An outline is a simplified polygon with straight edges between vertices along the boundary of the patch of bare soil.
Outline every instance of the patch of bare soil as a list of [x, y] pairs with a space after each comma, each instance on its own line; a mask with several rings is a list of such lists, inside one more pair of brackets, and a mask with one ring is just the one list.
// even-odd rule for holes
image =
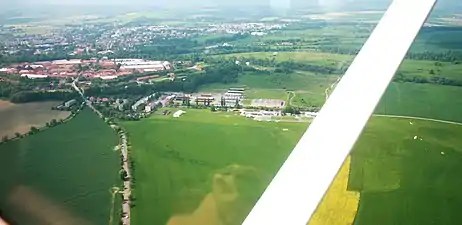
[[191, 214], [175, 215], [168, 221], [167, 225], [241, 225], [247, 215], [260, 195], [260, 191], [254, 191], [265, 187], [262, 176], [254, 168], [237, 165], [232, 165], [219, 172], [214, 174], [212, 181], [212, 192], [206, 195], [198, 207]]
[[10, 137], [14, 137], [16, 132], [23, 134], [29, 132], [32, 126], [39, 127], [43, 127], [48, 122], [54, 119], [58, 120], [67, 118], [70, 114], [70, 112], [62, 111], [51, 110], [52, 107], [57, 105], [61, 102], [41, 102], [18, 104], [14, 104], [7, 101], [0, 101], [0, 137], [6, 136]]

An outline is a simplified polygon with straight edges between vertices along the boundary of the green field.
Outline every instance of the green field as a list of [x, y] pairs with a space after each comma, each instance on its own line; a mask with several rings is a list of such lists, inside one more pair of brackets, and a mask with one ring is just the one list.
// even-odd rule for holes
[[[165, 224], [172, 215], [192, 212], [207, 193], [211, 191], [211, 176], [219, 170], [231, 164], [251, 166], [269, 176], [273, 175], [282, 163], [303, 133], [308, 123], [272, 123], [258, 122], [236, 115], [225, 113], [213, 113], [208, 110], [198, 110], [186, 109], [187, 113], [179, 118], [168, 116], [156, 115], [141, 122], [127, 122], [123, 124], [128, 130], [133, 148], [132, 156], [135, 161], [135, 171], [136, 185], [135, 189], [136, 205], [132, 213], [132, 222], [137, 225], [150, 224]], [[266, 186], [267, 182], [266, 178], [260, 185]], [[255, 189], [261, 192], [257, 185], [253, 185]], [[196, 161], [204, 162], [199, 165]], [[249, 208], [248, 204], [243, 208]], [[241, 216], [245, 216], [246, 212]]]
[[356, 145], [352, 154], [349, 189], [352, 190], [361, 191], [361, 199], [358, 213], [354, 225], [366, 225], [379, 223], [386, 225], [400, 225], [417, 224], [421, 225], [440, 224], [460, 224], [462, 217], [459, 212], [462, 205], [462, 193], [460, 189], [462, 182], [460, 176], [462, 169], [462, 138], [462, 126], [417, 120], [381, 118], [372, 118]]
[[278, 99], [287, 100], [287, 91], [293, 91], [297, 93], [296, 97], [293, 102], [295, 106], [322, 106], [325, 100], [325, 89], [335, 82], [338, 78], [338, 76], [332, 75], [317, 74], [303, 71], [297, 71], [287, 74], [280, 73], [266, 74], [245, 73], [240, 75], [237, 83], [229, 84], [214, 84], [201, 87], [200, 91], [205, 92], [211, 92], [224, 91], [231, 87], [246, 87], [246, 97], [249, 99]]
[[395, 83], [392, 83], [387, 90], [381, 101], [376, 109], [376, 113], [381, 114], [412, 116], [445, 120], [458, 122], [462, 122], [462, 100], [457, 96], [462, 96], [462, 88], [458, 87], [429, 84], [396, 83]]
[[[237, 58], [247, 58], [272, 59], [273, 57], [278, 61], [291, 61], [323, 66], [339, 69], [340, 68], [345, 68], [349, 66], [354, 58], [352, 55], [347, 55], [328, 53], [303, 51], [299, 52], [280, 52], [275, 56], [270, 52], [262, 52], [242, 53], [225, 55], [226, 58], [236, 57]], [[409, 59], [403, 61], [398, 71], [407, 76], [429, 78], [433, 76], [438, 76], [456, 80], [462, 80], [460, 73], [460, 65], [452, 63], [421, 60], [407, 60]], [[432, 69], [434, 74], [429, 73]]]
[[349, 55], [315, 52], [301, 51], [299, 52], [279, 52], [275, 57], [272, 52], [259, 52], [243, 53], [229, 54], [224, 56], [229, 58], [234, 57], [238, 58], [243, 57], [248, 58], [252, 57], [253, 58], [266, 59], [266, 58], [270, 59], [274, 57], [277, 61], [289, 61], [291, 60], [297, 62], [311, 63], [319, 65], [332, 67], [337, 68], [343, 65], [349, 65], [354, 57]]
[[[129, 132], [133, 148], [132, 156], [135, 162], [135, 171], [136, 185], [134, 194], [136, 198], [132, 221], [135, 224], [165, 224], [172, 216], [180, 214], [184, 216], [199, 208], [200, 203], [212, 190], [211, 177], [220, 169], [232, 164], [251, 166], [271, 177], [281, 164], [296, 143], [308, 124], [304, 123], [282, 123], [258, 122], [228, 113], [213, 113], [208, 110], [188, 110], [180, 119], [169, 116], [155, 115], [141, 122], [127, 122], [123, 124]], [[349, 184], [349, 190], [359, 191], [361, 195], [359, 210], [355, 224], [372, 224], [373, 219], [384, 218], [382, 224], [433, 224], [432, 221], [442, 221], [437, 224], [457, 224], [454, 215], [462, 205], [462, 194], [458, 189], [462, 183], [459, 179], [462, 141], [462, 126], [417, 120], [374, 117], [369, 123], [365, 131], [353, 150]], [[433, 209], [433, 201], [440, 207], [437, 214], [426, 213], [424, 219], [418, 217], [420, 211], [428, 212]], [[383, 201], [373, 201], [387, 196], [390, 198]], [[208, 211], [208, 215], [212, 215], [214, 210]], [[194, 217], [185, 216], [186, 220]], [[413, 136], [419, 136], [416, 141]], [[424, 199], [427, 194], [430, 198]], [[449, 201], [450, 197], [456, 200]]]
[[[21, 224], [44, 224], [43, 218], [55, 219], [58, 217], [63, 219], [62, 224], [76, 224], [95, 225], [108, 224], [111, 205], [111, 199], [110, 188], [120, 183], [118, 172], [120, 165], [119, 154], [113, 150], [118, 143], [118, 136], [99, 117], [89, 110], [85, 109], [73, 119], [68, 122], [27, 137], [0, 145], [0, 167], [3, 172], [0, 182], [0, 209], [9, 217]], [[120, 200], [114, 209], [115, 215], [120, 212]], [[114, 215], [116, 225], [120, 216]], [[25, 211], [28, 207], [35, 212]]]

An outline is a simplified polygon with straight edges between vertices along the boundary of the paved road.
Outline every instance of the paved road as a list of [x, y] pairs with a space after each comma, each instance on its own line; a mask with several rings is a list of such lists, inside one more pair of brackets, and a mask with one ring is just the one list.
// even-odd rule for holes
[[[122, 210], [123, 214], [121, 219], [124, 225], [130, 225], [130, 204], [131, 186], [131, 182], [132, 178], [130, 170], [128, 156], [127, 137], [125, 131], [119, 132], [121, 140], [121, 151], [123, 158], [123, 170], [127, 173], [128, 181], [124, 181], [124, 184]], [[92, 105], [91, 101], [86, 100], [83, 91], [77, 86], [78, 78], [72, 83], [73, 88], [79, 93], [84, 100], [88, 107], [90, 108], [102, 118], [104, 118], [103, 114], [99, 111]]]

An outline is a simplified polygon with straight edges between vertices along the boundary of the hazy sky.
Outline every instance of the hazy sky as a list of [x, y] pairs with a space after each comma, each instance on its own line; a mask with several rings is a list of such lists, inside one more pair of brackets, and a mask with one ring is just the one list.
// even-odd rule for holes
[[[178, 6], [209, 6], [213, 5], [230, 6], [241, 6], [270, 5], [276, 8], [289, 8], [292, 2], [317, 2], [322, 8], [335, 8], [340, 9], [346, 6], [356, 5], [357, 6], [376, 6], [387, 7], [393, 0], [0, 0], [0, 6], [16, 5], [17, 6], [30, 6], [38, 4], [49, 4], [72, 5], [127, 5], [134, 6], [138, 5], [165, 6], [171, 7]], [[457, 5], [462, 6], [462, 0], [439, 0], [437, 5], [442, 6], [450, 7], [453, 5]], [[408, 0], [410, 1], [414, 1], [418, 2], [418, 0]]]
[[[174, 3], [179, 4], [194, 4], [201, 5], [209, 3], [219, 3], [220, 5], [224, 5], [228, 4], [237, 5], [241, 4], [244, 5], [251, 5], [264, 2], [269, 3], [271, 2], [272, 5], [290, 5], [290, 1], [318, 1], [322, 5], [336, 5], [343, 4], [350, 1], [366, 1], [364, 0], [0, 0], [3, 1], [27, 3], [32, 4], [30, 3], [45, 4], [45, 3], [52, 4], [58, 4], [79, 5], [110, 4], [144, 4], [155, 5], [170, 4]], [[379, 1], [385, 1], [383, 0], [367, 0], [368, 2], [373, 3]], [[392, 0], [385, 0], [388, 1]]]

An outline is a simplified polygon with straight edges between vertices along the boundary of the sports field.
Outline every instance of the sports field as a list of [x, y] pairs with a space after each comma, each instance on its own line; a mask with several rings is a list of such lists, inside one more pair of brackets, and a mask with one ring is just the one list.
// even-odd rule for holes
[[[0, 208], [8, 218], [15, 220], [19, 224], [55, 224], [59, 220], [63, 224], [70, 224], [95, 225], [108, 224], [112, 205], [110, 189], [120, 181], [118, 173], [120, 166], [119, 154], [113, 149], [118, 143], [118, 136], [100, 119], [91, 110], [85, 109], [73, 119], [68, 122], [27, 137], [0, 145], [0, 168], [2, 172], [0, 187]], [[119, 213], [120, 204], [115, 206], [114, 212]]]

